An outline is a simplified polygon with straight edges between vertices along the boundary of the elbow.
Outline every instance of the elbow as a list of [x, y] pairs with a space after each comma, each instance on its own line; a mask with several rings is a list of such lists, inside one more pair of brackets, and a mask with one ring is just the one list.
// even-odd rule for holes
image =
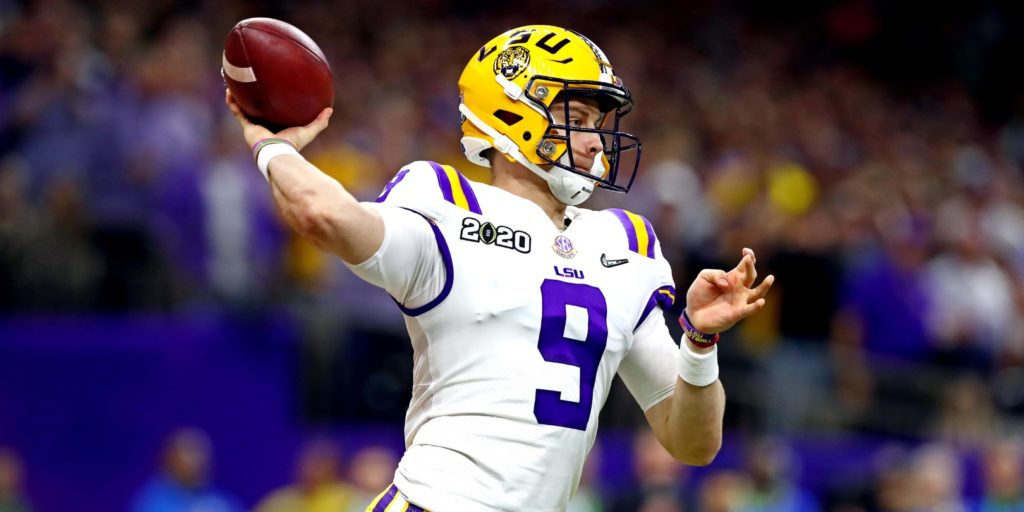
[[681, 446], [669, 451], [674, 458], [681, 463], [692, 466], [708, 466], [714, 461], [721, 448], [721, 438], [717, 438], [697, 443], [693, 443], [686, 446]]
[[311, 194], [312, 197], [308, 197], [292, 207], [290, 216], [293, 220], [293, 228], [302, 235], [321, 245], [331, 238], [332, 233], [335, 233], [343, 221], [336, 205], [330, 205]]

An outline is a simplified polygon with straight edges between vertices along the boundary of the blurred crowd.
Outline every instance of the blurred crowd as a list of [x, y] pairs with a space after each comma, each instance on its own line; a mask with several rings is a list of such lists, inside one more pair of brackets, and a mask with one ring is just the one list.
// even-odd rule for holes
[[[670, 457], [650, 431], [639, 431], [632, 442], [632, 476], [627, 485], [609, 486], [602, 478], [603, 455], [599, 444], [589, 457], [579, 489], [566, 512], [814, 512], [828, 510], [840, 512], [1015, 511], [1024, 509], [1024, 446], [1019, 439], [1003, 438], [992, 442], [972, 467], [965, 466], [955, 452], [942, 444], [927, 443], [910, 450], [891, 446], [876, 453], [871, 462], [873, 473], [852, 478], [848, 475], [824, 492], [813, 492], [800, 483], [801, 464], [791, 448], [780, 438], [764, 437], [744, 441], [744, 458], [730, 467], [696, 474]], [[362, 512], [391, 481], [398, 460], [389, 448], [374, 445], [364, 446], [343, 459], [338, 443], [329, 437], [313, 438], [297, 454], [292, 482], [268, 491], [257, 503], [248, 506], [214, 481], [214, 448], [205, 431], [188, 427], [169, 434], [155, 470], [125, 509], [135, 512], [243, 512]], [[32, 508], [22, 489], [23, 465], [14, 452], [0, 448], [0, 512], [30, 512]], [[977, 489], [968, 493], [967, 471], [977, 471]]]
[[[385, 22], [372, 1], [272, 2], [0, 0], [0, 312], [180, 311], [196, 308], [291, 308], [306, 328], [311, 393], [332, 395], [334, 360], [347, 360], [359, 339], [378, 337], [405, 348], [403, 327], [384, 293], [375, 293], [285, 228], [224, 104], [219, 68], [222, 39], [237, 20], [263, 14], [289, 20], [318, 40], [334, 70], [337, 93], [332, 125], [305, 153], [361, 199], [372, 200], [394, 172], [410, 160], [430, 159], [452, 163], [472, 179], [487, 180], [486, 170], [467, 164], [458, 150], [457, 78], [468, 56], [497, 32], [523, 23], [562, 23], [588, 34], [605, 50], [637, 100], [625, 123], [644, 140], [642, 171], [629, 195], [598, 195], [588, 207], [622, 206], [652, 218], [681, 289], [702, 267], [734, 265], [741, 247], [755, 247], [763, 273], [778, 276], [766, 310], [728, 334], [721, 346], [723, 380], [729, 393], [728, 429], [744, 433], [866, 435], [928, 443], [907, 453], [889, 454], [872, 480], [841, 510], [965, 510], [960, 491], [963, 456], [981, 457], [987, 499], [1021, 506], [1020, 445], [1005, 440], [1020, 432], [1024, 399], [1024, 89], [1015, 70], [1000, 71], [1000, 54], [1015, 55], [1021, 13], [1009, 3], [987, 2], [930, 11], [914, 32], [905, 29], [925, 14], [864, 0], [835, 1], [774, 12], [742, 1], [667, 11], [657, 2], [641, 2], [622, 13], [615, 2], [569, 1], [557, 10], [538, 0], [491, 10], [471, 2], [422, 0], [391, 5]], [[753, 463], [684, 485], [688, 495], [657, 491], [658, 482], [639, 486], [644, 500], [608, 510], [677, 510], [683, 503], [700, 510], [816, 510], [821, 503], [795, 486], [784, 444], [752, 446]], [[299, 484], [268, 499], [266, 511], [337, 473], [336, 449], [317, 445], [301, 465]], [[15, 491], [20, 467], [14, 454], [0, 451], [0, 511], [24, 510]], [[643, 420], [619, 390], [606, 410], [612, 425], [632, 425]], [[202, 436], [188, 435], [169, 445], [205, 449]], [[917, 489], [935, 503], [916, 502], [905, 489]], [[158, 481], [151, 492], [171, 492]]]

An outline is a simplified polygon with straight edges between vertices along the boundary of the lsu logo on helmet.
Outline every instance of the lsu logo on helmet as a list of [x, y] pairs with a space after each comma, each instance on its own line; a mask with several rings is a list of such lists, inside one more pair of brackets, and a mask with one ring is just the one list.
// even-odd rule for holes
[[516, 78], [525, 71], [530, 62], [530, 53], [528, 49], [522, 46], [512, 46], [502, 51], [496, 58], [494, 64], [494, 73], [503, 75], [507, 79], [512, 80]]

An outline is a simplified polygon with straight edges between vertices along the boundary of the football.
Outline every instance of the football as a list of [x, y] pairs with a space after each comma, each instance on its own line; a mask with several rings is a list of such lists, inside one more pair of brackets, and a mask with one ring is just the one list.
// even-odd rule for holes
[[305, 125], [314, 120], [323, 109], [333, 105], [334, 94], [332, 73], [324, 53], [309, 36], [291, 24], [271, 18], [250, 18], [238, 22], [228, 34], [222, 58], [222, 75], [236, 102], [249, 119], [276, 131], [288, 127]]

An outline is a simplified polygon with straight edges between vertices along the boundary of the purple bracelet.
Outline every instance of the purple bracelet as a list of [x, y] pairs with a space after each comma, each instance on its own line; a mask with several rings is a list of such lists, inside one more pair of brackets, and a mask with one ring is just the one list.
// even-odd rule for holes
[[683, 313], [680, 317], [679, 321], [684, 330], [685, 334], [690, 341], [701, 347], [709, 347], [717, 344], [720, 338], [720, 334], [709, 334], [696, 329], [693, 325], [684, 309]]

